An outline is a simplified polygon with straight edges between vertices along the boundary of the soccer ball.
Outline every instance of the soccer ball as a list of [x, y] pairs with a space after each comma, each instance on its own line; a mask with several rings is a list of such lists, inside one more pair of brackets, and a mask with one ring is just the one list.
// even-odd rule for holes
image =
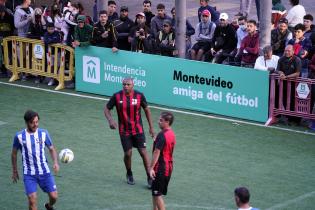
[[62, 150], [61, 150], [59, 154], [59, 158], [62, 163], [70, 163], [74, 158], [74, 153], [69, 149], [64, 149]]

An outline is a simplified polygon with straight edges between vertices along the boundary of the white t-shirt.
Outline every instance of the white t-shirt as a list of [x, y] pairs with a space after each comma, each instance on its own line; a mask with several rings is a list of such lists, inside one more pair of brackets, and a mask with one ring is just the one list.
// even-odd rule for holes
[[266, 60], [265, 61], [264, 56], [259, 56], [256, 60], [255, 64], [254, 69], [262, 70], [266, 70], [265, 71], [270, 67], [275, 68], [273, 69], [277, 69], [277, 68], [279, 57], [275, 55], [272, 55], [272, 58], [268, 60]]
[[286, 18], [288, 21], [288, 25], [291, 27], [293, 27], [300, 23], [304, 24], [303, 23], [303, 18], [306, 14], [305, 8], [301, 5], [296, 5], [289, 10], [287, 15]]

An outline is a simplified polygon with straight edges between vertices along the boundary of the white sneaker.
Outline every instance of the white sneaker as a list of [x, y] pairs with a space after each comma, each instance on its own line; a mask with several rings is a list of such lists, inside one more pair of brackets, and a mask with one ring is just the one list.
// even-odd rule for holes
[[53, 78], [49, 80], [51, 81], [48, 82], [48, 86], [50, 86], [54, 85], [54, 79]]

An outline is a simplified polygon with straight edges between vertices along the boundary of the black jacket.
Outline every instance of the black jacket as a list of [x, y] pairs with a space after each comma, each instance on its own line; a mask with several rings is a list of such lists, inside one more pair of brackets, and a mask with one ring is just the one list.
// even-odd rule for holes
[[[114, 47], [118, 47], [117, 44], [117, 33], [112, 23], [107, 22], [105, 25], [106, 26], [102, 26], [100, 22], [99, 22], [94, 25], [92, 39], [92, 44], [96, 46], [103, 47], [111, 48]], [[106, 31], [108, 31], [108, 36], [105, 38], [104, 39], [101, 35]]]
[[117, 38], [118, 48], [122, 50], [131, 50], [131, 46], [129, 42], [128, 41], [128, 37], [132, 27], [134, 26], [134, 22], [130, 19], [128, 17], [126, 18], [120, 18], [114, 21], [113, 24], [117, 32]]

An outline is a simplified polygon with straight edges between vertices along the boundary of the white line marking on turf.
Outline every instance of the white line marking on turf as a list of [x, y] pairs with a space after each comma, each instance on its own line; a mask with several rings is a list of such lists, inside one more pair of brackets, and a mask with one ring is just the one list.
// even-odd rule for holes
[[[315, 132], [300, 131], [291, 129], [278, 127], [274, 126], [266, 126], [262, 124], [240, 120], [232, 119], [204, 114], [185, 111], [179, 110], [177, 109], [165, 108], [157, 106], [150, 106], [150, 108], [153, 108], [165, 111], [170, 111], [183, 114], [195, 116], [203, 117], [211, 119], [216, 119], [230, 122], [234, 122], [261, 127], [265, 127], [266, 128], [279, 130], [302, 134], [315, 136]], [[110, 100], [109, 99], [100, 97], [91, 96], [80, 94], [64, 92], [52, 90], [41, 88], [28, 86], [4, 82], [0, 82], [0, 84], [2, 84], [12, 86], [19, 87], [36, 90], [40, 90], [46, 92], [54, 93], [59, 94], [72, 96], [91, 99], [106, 101]]]
[[0, 126], [4, 125], [5, 123], [6, 125], [6, 122], [0, 121]]
[[310, 192], [295, 198], [284, 202], [283, 203], [277, 204], [265, 210], [283, 209], [286, 209], [283, 207], [286, 207], [290, 205], [301, 201], [307, 198], [311, 197], [315, 195], [315, 191], [311, 192]]
[[[232, 209], [228, 209], [220, 207], [216, 207], [212, 206], [213, 207], [201, 206], [188, 205], [170, 204], [166, 204], [166, 207], [168, 207], [172, 209], [193, 209], [210, 210], [234, 210]], [[113, 210], [130, 209], [147, 209], [151, 207], [151, 205], [146, 204], [142, 205], [122, 205], [109, 208], [98, 209], [101, 210]]]

